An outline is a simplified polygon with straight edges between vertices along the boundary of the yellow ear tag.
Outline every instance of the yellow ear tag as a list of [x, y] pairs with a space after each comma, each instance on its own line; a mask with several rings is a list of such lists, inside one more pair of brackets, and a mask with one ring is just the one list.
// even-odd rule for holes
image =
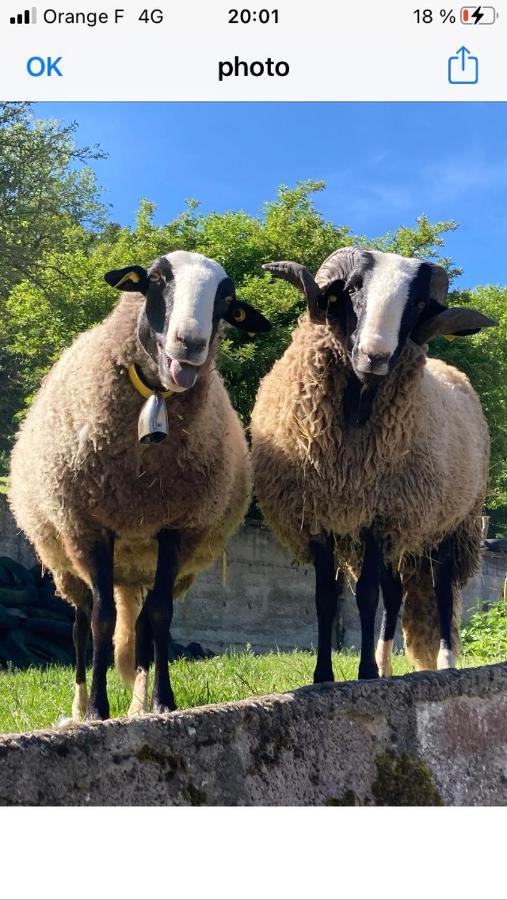
[[140, 276], [136, 272], [132, 271], [124, 275], [120, 280], [115, 286], [115, 288], [119, 288], [122, 285], [129, 280], [136, 284], [140, 282]]
[[233, 316], [234, 321], [241, 323], [245, 321], [247, 317], [246, 312], [243, 308], [238, 308], [233, 311], [232, 317]]

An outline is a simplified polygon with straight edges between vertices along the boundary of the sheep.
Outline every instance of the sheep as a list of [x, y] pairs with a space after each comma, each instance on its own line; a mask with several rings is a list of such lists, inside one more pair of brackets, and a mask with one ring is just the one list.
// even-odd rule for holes
[[[306, 296], [308, 311], [300, 320], [288, 349], [261, 383], [251, 420], [252, 452], [255, 491], [268, 525], [298, 560], [315, 565], [318, 650], [314, 682], [332, 681], [331, 642], [332, 628], [347, 568], [358, 578], [356, 592], [362, 632], [359, 679], [391, 674], [391, 652], [398, 614], [405, 594], [404, 629], [406, 652], [418, 668], [453, 667], [459, 648], [459, 589], [479, 565], [481, 514], [488, 479], [489, 435], [479, 399], [464, 374], [441, 361], [427, 358], [427, 342], [437, 335], [466, 335], [497, 324], [472, 308], [445, 308], [449, 280], [444, 269], [432, 263], [352, 246], [336, 251], [323, 263], [315, 278], [300, 264], [289, 262], [270, 263], [264, 269], [296, 286]], [[374, 632], [380, 585], [385, 609], [376, 655]]]
[[[251, 466], [243, 429], [214, 363], [223, 321], [252, 334], [270, 330], [270, 323], [248, 304], [237, 299], [234, 284], [220, 264], [196, 253], [177, 251], [157, 259], [148, 270], [136, 265], [105, 274], [106, 282], [123, 291], [118, 304], [103, 322], [78, 337], [47, 375], [19, 431], [12, 456], [9, 501], [17, 523], [31, 541], [43, 565], [52, 572], [58, 592], [75, 607], [76, 684], [72, 711], [73, 720], [109, 718], [106, 675], [114, 635], [115, 662], [124, 681], [134, 687], [131, 716], [147, 709], [147, 677], [153, 649], [155, 665], [153, 711], [164, 714], [176, 708], [168, 670], [168, 639], [174, 599], [189, 587], [197, 573], [209, 566], [219, 555], [244, 516], [251, 493]], [[86, 685], [86, 652], [91, 628], [93, 639], [93, 671], [89, 698]], [[151, 432], [145, 428], [154, 410], [143, 405], [158, 402]]]

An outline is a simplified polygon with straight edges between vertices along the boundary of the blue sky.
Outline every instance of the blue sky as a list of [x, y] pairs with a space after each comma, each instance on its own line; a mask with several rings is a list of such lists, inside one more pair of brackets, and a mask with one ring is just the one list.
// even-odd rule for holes
[[454, 218], [461, 227], [447, 239], [446, 250], [465, 271], [459, 285], [469, 288], [479, 283], [507, 283], [507, 104], [485, 103], [368, 103], [328, 104], [282, 103], [209, 104], [41, 103], [34, 108], [38, 116], [78, 121], [80, 143], [99, 143], [110, 157], [94, 164], [112, 219], [122, 224], [132, 224], [140, 198], [145, 197], [158, 204], [157, 221], [166, 221], [180, 212], [186, 198], [200, 199], [204, 211], [242, 209], [257, 215], [264, 201], [273, 198], [280, 183], [291, 185], [302, 179], [323, 179], [328, 190], [315, 199], [320, 212], [338, 224], [348, 224], [354, 232], [375, 237], [401, 225], [413, 225], [418, 214], [426, 213], [432, 221]]

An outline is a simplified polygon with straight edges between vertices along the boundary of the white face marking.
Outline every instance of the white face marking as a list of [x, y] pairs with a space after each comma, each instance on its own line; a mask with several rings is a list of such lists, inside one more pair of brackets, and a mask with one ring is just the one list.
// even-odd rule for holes
[[362, 325], [359, 348], [365, 355], [393, 354], [398, 344], [401, 323], [412, 280], [416, 275], [420, 264], [419, 260], [409, 259], [393, 254], [373, 252], [375, 262], [366, 287], [366, 314]]
[[189, 361], [196, 365], [201, 365], [207, 357], [211, 335], [215, 299], [218, 286], [228, 276], [220, 264], [197, 253], [182, 251], [176, 251], [165, 256], [174, 271], [174, 304], [166, 340], [166, 352], [171, 356], [171, 347], [178, 345], [178, 337], [193, 342], [203, 342], [202, 352]]

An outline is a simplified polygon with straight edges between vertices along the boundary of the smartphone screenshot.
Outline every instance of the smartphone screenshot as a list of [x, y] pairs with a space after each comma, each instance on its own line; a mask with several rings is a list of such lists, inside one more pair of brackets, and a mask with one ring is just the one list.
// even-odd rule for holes
[[503, 898], [502, 852], [507, 786], [507, 6], [443, 2], [295, 0], [234, 4], [233, 0], [57, 0], [5, 0], [0, 11], [0, 840], [6, 897], [366, 898]]

